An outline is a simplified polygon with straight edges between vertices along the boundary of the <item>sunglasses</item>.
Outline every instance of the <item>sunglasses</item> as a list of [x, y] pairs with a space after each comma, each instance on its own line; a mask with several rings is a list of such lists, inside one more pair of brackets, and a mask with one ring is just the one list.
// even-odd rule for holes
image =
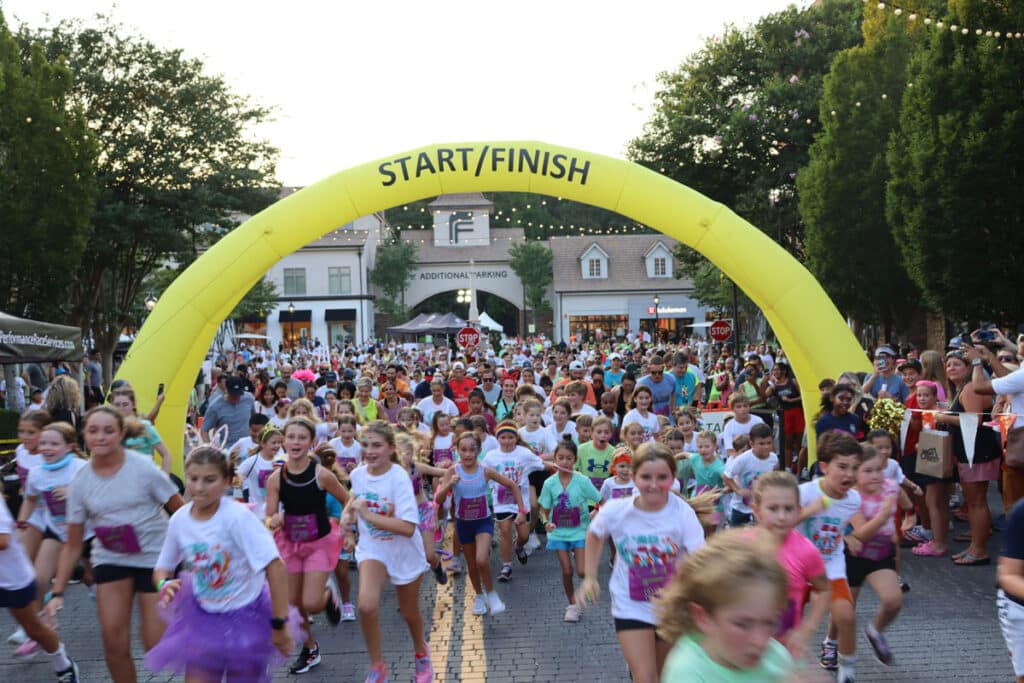
[[946, 359], [955, 358], [960, 360], [964, 360], [965, 354], [961, 351], [957, 350], [953, 350], [946, 354]]
[[1011, 363], [1016, 361], [1016, 358], [1012, 356], [1007, 356], [1001, 355], [997, 357], [1000, 362], [1011, 362]]
[[493, 382], [494, 380], [494, 378], [490, 377], [486, 377], [482, 378], [483, 383], [484, 382]]

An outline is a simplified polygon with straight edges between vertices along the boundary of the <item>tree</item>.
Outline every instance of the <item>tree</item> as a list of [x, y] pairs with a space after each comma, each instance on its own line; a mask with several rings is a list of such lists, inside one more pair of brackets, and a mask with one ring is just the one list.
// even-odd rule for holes
[[64, 59], [48, 59], [39, 43], [32, 43], [22, 52], [0, 13], [0, 192], [0, 224], [3, 228], [3, 248], [0, 252], [0, 305], [11, 314], [61, 322], [67, 319], [69, 295], [91, 227], [89, 219], [96, 197], [96, 181], [92, 167], [97, 151], [95, 140], [71, 95], [72, 73]]
[[848, 315], [861, 321], [882, 323], [883, 340], [894, 321], [906, 318], [917, 307], [921, 296], [909, 278], [885, 213], [885, 186], [890, 176], [886, 157], [889, 135], [898, 126], [900, 105], [907, 81], [907, 69], [912, 48], [912, 31], [921, 30], [890, 12], [870, 9], [864, 22], [865, 44], [837, 54], [825, 83], [821, 109], [822, 130], [810, 149], [809, 163], [798, 175], [799, 210], [806, 227], [807, 264], [834, 302]]
[[133, 305], [147, 277], [169, 259], [183, 263], [234, 226], [233, 217], [241, 213], [253, 214], [275, 200], [279, 189], [273, 174], [277, 152], [265, 141], [253, 138], [251, 127], [268, 119], [270, 111], [233, 92], [222, 77], [205, 74], [202, 61], [186, 58], [180, 50], [162, 49], [101, 16], [94, 27], [75, 21], [35, 31], [23, 26], [18, 36], [25, 50], [33, 42], [44, 42], [51, 58], [65, 54], [74, 73], [74, 101], [80, 104], [101, 146], [96, 170], [101, 189], [92, 218], [92, 233], [83, 253], [71, 299], [73, 318], [92, 338], [104, 356], [104, 372], [109, 377], [112, 355], [122, 329], [135, 323]]
[[549, 306], [546, 297], [547, 291], [553, 280], [553, 253], [549, 248], [538, 242], [526, 242], [512, 245], [509, 250], [510, 266], [522, 282], [524, 290], [524, 305], [531, 310], [533, 323], [535, 326], [537, 312], [546, 310]]
[[402, 320], [406, 317], [405, 290], [412, 281], [417, 262], [418, 249], [413, 243], [400, 240], [394, 230], [390, 239], [381, 242], [377, 248], [374, 267], [369, 276], [370, 282], [381, 290], [382, 295], [375, 300], [377, 309], [388, 315], [394, 320]]
[[[928, 305], [958, 321], [991, 320], [1005, 322], [1024, 320], [1024, 303], [1019, 294], [1024, 282], [1016, 247], [1023, 233], [1024, 197], [1019, 189], [1024, 167], [1017, 145], [1024, 136], [1024, 106], [1020, 98], [1024, 54], [994, 37], [938, 31], [912, 56], [908, 79], [913, 85], [904, 95], [898, 130], [892, 136], [888, 152], [891, 175], [887, 190], [887, 215], [901, 249], [911, 278], [920, 288]], [[1024, 7], [1019, 3], [954, 2], [947, 23], [965, 26], [1016, 26], [1024, 22]]]

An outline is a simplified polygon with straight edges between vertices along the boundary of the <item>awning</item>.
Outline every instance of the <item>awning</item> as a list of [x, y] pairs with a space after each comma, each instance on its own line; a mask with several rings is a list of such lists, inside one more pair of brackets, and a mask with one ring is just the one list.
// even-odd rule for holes
[[327, 309], [325, 312], [325, 321], [331, 322], [338, 321], [356, 321], [356, 309]]
[[81, 331], [77, 327], [73, 327], [41, 322], [20, 318], [0, 313], [0, 364], [11, 363], [68, 361], [77, 362], [82, 361], [83, 351]]
[[279, 311], [279, 322], [285, 323], [298, 322], [311, 322], [312, 312], [311, 310], [295, 310], [292, 314], [287, 309]]

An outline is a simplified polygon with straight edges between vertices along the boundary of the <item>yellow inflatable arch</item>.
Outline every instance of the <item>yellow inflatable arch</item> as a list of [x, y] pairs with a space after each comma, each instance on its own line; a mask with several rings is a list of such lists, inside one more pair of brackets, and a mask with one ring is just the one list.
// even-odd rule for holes
[[[530, 192], [562, 197], [608, 209], [654, 228], [702, 253], [734, 281], [760, 307], [785, 350], [802, 386], [805, 412], [811, 416], [818, 406], [817, 382], [845, 371], [868, 369], [868, 359], [834, 305], [811, 274], [783, 248], [727, 208], [670, 179], [631, 162], [538, 142], [512, 141], [432, 145], [345, 170], [305, 188], [272, 205], [224, 237], [172, 283], [148, 317], [117, 375], [132, 382], [138, 396], [153, 396], [162, 382], [168, 395], [156, 423], [162, 435], [180, 434], [195, 376], [219, 326], [243, 295], [280, 259], [330, 231], [361, 216], [428, 197], [457, 192]], [[181, 472], [181, 439], [169, 438], [167, 444], [176, 457], [175, 471]]]

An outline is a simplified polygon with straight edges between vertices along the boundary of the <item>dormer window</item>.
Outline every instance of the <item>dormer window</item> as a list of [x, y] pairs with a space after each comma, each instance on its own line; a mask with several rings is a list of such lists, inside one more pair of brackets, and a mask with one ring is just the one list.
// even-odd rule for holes
[[581, 268], [581, 276], [585, 279], [605, 279], [609, 277], [608, 260], [608, 255], [598, 244], [594, 243], [589, 248], [585, 250], [580, 258]]
[[588, 278], [599, 278], [603, 277], [602, 262], [600, 258], [592, 258], [587, 261]]
[[672, 278], [674, 267], [671, 250], [660, 240], [655, 242], [645, 255], [645, 261], [647, 274], [649, 278]]

